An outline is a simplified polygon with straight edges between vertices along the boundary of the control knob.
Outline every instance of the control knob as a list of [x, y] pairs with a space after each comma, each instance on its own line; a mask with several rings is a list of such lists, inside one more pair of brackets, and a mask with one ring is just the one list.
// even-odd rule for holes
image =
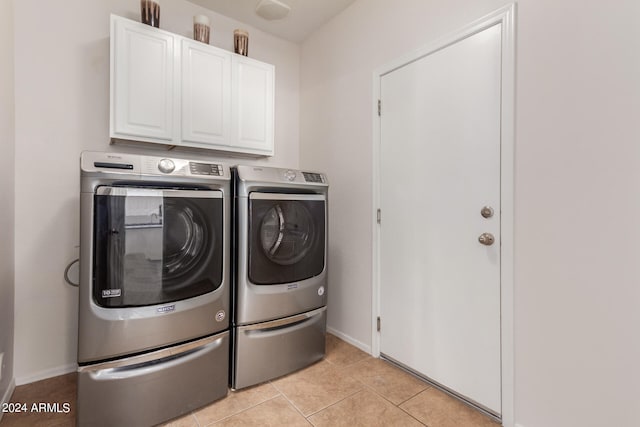
[[289, 181], [293, 181], [296, 177], [296, 172], [292, 170], [287, 170], [284, 175], [287, 180]]
[[169, 173], [173, 172], [175, 168], [175, 164], [174, 163], [171, 159], [166, 159], [166, 158], [159, 161], [158, 165], [158, 169], [163, 173]]

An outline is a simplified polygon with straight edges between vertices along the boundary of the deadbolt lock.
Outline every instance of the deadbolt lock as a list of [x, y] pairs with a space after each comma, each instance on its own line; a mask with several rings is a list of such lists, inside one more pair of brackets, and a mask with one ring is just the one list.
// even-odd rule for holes
[[481, 213], [482, 217], [487, 218], [491, 218], [494, 214], [494, 209], [488, 206], [484, 206], [481, 210]]
[[495, 241], [495, 240], [494, 236], [490, 233], [483, 233], [478, 237], [478, 241], [482, 244], [487, 246], [491, 246]]

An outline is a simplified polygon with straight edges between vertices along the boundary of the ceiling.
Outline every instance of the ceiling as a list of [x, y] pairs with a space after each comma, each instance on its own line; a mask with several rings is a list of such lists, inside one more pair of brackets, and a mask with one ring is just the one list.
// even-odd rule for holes
[[291, 10], [288, 16], [280, 20], [269, 21], [257, 15], [255, 10], [259, 0], [188, 0], [193, 3], [204, 7], [220, 14], [234, 19], [252, 26], [266, 32], [287, 40], [298, 43], [302, 42], [308, 35], [345, 9], [356, 0], [278, 0], [289, 6]]

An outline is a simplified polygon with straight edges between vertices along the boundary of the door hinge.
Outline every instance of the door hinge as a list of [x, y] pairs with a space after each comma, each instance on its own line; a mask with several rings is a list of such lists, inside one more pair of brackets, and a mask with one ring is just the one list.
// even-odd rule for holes
[[381, 116], [381, 101], [379, 98], [377, 106], [378, 110], [378, 116]]
[[381, 329], [381, 319], [378, 315], [377, 320], [377, 331], [379, 332]]
[[376, 214], [377, 223], [380, 224], [381, 224], [381, 210], [382, 209], [378, 208]]

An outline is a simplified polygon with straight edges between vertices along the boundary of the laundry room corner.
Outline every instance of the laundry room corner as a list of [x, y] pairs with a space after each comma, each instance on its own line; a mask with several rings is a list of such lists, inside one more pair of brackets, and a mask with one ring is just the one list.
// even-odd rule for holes
[[[85, 150], [120, 152], [122, 147], [109, 144], [109, 22], [111, 14], [138, 20], [140, 13], [139, 2], [126, 0], [85, 2], [67, 0], [55, 3], [28, 0], [13, 2], [15, 17], [15, 196], [15, 376], [17, 384], [24, 384], [76, 370], [78, 291], [64, 282], [63, 275], [66, 266], [79, 256], [79, 169], [80, 153]], [[242, 163], [292, 167], [298, 167], [299, 107], [299, 45], [248, 26], [251, 36], [252, 56], [276, 65], [275, 112], [275, 156], [268, 158], [251, 158]], [[162, 27], [178, 34], [190, 35], [193, 15], [206, 14], [212, 18], [212, 44], [228, 50], [233, 50], [233, 29], [246, 25], [184, 0], [174, 0], [163, 5]], [[237, 158], [212, 153], [205, 155], [233, 163], [238, 162]], [[135, 153], [149, 152], [149, 147], [126, 146], [126, 151]], [[167, 152], [165, 148], [150, 147], [157, 153]], [[73, 267], [70, 278], [77, 274]], [[177, 156], [189, 156], [183, 152]]]

